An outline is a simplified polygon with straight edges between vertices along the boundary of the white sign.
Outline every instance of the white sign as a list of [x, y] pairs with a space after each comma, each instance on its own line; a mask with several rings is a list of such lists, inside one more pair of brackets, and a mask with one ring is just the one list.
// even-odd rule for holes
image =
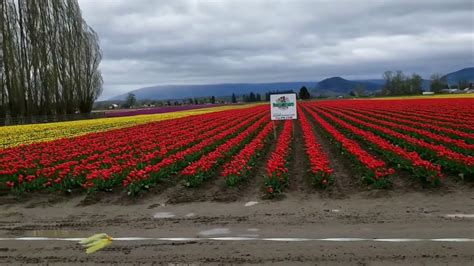
[[296, 94], [276, 94], [270, 95], [271, 115], [271, 120], [286, 120], [297, 119]]

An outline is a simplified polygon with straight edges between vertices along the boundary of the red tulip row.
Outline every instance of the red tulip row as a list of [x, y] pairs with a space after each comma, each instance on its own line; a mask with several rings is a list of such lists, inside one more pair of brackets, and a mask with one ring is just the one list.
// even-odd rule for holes
[[[46, 187], [51, 185], [60, 186], [65, 179], [65, 185], [69, 188], [76, 183], [71, 179], [71, 175], [76, 178], [81, 175], [89, 173], [86, 170], [102, 169], [108, 165], [113, 164], [115, 160], [123, 160], [128, 157], [123, 148], [128, 148], [133, 147], [135, 140], [130, 139], [129, 147], [120, 141], [123, 136], [127, 136], [123, 130], [117, 130], [80, 137], [76, 139], [79, 143], [84, 144], [89, 140], [91, 144], [98, 140], [102, 140], [101, 145], [97, 145], [97, 149], [93, 150], [88, 154], [88, 148], [78, 150], [76, 154], [73, 150], [83, 148], [73, 144], [73, 139], [53, 141], [54, 142], [35, 144], [29, 146], [11, 149], [8, 151], [16, 151], [8, 154], [14, 156], [4, 156], [3, 159], [19, 156], [37, 146], [45, 147], [45, 151], [61, 149], [70, 151], [68, 161], [61, 160], [57, 158], [57, 154], [41, 153], [36, 153], [36, 156], [29, 156], [25, 160], [31, 168], [25, 168], [23, 164], [18, 164], [12, 167], [7, 164], [3, 164], [8, 170], [1, 171], [0, 175], [7, 176], [13, 176], [18, 173], [18, 185], [23, 184], [22, 180], [25, 175], [28, 182], [24, 185], [25, 189], [34, 189], [40, 187], [39, 183]], [[149, 147], [155, 147], [150, 145], [138, 136], [137, 139], [142, 140], [143, 148], [139, 151], [143, 151]], [[117, 141], [110, 143], [105, 143], [106, 138], [112, 138]], [[166, 128], [170, 125], [171, 121], [166, 121], [165, 123], [160, 124]], [[173, 122], [178, 128], [182, 121], [178, 120]], [[129, 130], [133, 132], [133, 127]], [[145, 137], [145, 134], [140, 135]], [[70, 143], [72, 145], [65, 145]]]
[[[369, 104], [363, 101], [356, 101], [355, 104], [358, 108], [389, 111], [391, 113], [400, 113], [408, 115], [416, 115], [418, 117], [434, 121], [449, 122], [458, 124], [460, 120], [469, 121], [472, 125], [474, 116], [473, 114], [474, 108], [472, 103], [472, 99], [433, 99], [429, 100], [406, 100], [384, 101], [373, 101]], [[344, 106], [354, 105], [354, 102], [343, 104]]]
[[[85, 188], [96, 188], [100, 189], [114, 186], [121, 183], [125, 186], [129, 185], [125, 179], [130, 174], [142, 171], [144, 169], [150, 169], [150, 165], [156, 165], [162, 162], [171, 156], [174, 156], [184, 149], [188, 148], [188, 150], [195, 146], [203, 146], [203, 140], [211, 137], [227, 129], [242, 126], [242, 124], [256, 114], [252, 113], [238, 117], [231, 116], [235, 120], [222, 119], [222, 121], [212, 123], [208, 123], [197, 130], [192, 130], [193, 126], [189, 126], [189, 130], [179, 134], [180, 132], [169, 128], [171, 134], [163, 134], [168, 136], [165, 140], [156, 142], [160, 148], [158, 156], [151, 154], [153, 156], [134, 155], [123, 162], [115, 163], [113, 168], [100, 169], [87, 175], [86, 179]], [[130, 188], [136, 188], [135, 185]], [[178, 135], [173, 135], [173, 132]]]
[[[465, 118], [461, 120], [468, 123], [460, 123], [459, 119], [455, 120], [456, 119], [444, 120], [440, 119], [435, 115], [431, 115], [433, 116], [419, 114], [418, 112], [408, 111], [397, 111], [388, 109], [384, 109], [380, 110], [371, 108], [363, 108], [363, 109], [371, 112], [374, 111], [378, 113], [388, 114], [395, 117], [403, 118], [407, 118], [413, 121], [421, 123], [427, 123], [438, 126], [443, 127], [451, 128], [464, 131], [470, 133], [474, 132], [474, 126], [472, 121]], [[438, 110], [431, 111], [434, 113], [438, 112]]]
[[[56, 166], [64, 162], [80, 160], [85, 163], [89, 160], [97, 160], [96, 156], [110, 150], [115, 151], [120, 154], [120, 149], [129, 147], [123, 143], [132, 144], [135, 142], [140, 143], [150, 137], [145, 134], [139, 134], [140, 130], [151, 134], [158, 129], [154, 123], [125, 129], [120, 129], [99, 133], [94, 133], [75, 138], [60, 139], [50, 142], [35, 143], [27, 146], [10, 148], [0, 151], [0, 170], [11, 170], [13, 174], [27, 169], [36, 168], [44, 168]], [[164, 121], [161, 125], [165, 127], [172, 124], [179, 127], [179, 125], [185, 124], [184, 119], [175, 121], [171, 120]], [[111, 143], [109, 137], [113, 134], [115, 141]]]
[[334, 182], [334, 179], [332, 175], [333, 169], [330, 167], [329, 160], [325, 152], [323, 151], [321, 146], [316, 138], [313, 128], [299, 105], [298, 107], [298, 112], [301, 125], [303, 133], [304, 142], [305, 142], [306, 153], [308, 157], [310, 166], [310, 172], [313, 185], [318, 186], [322, 188], [326, 188]]
[[[182, 148], [200, 142], [199, 138], [204, 131], [215, 129], [214, 134], [230, 126], [235, 119], [242, 118], [235, 122], [235, 126], [255, 115], [261, 113], [262, 109], [256, 108], [251, 110], [238, 112], [234, 111], [227, 111], [158, 122], [122, 129], [87, 135], [75, 138], [35, 144], [0, 151], [0, 157], [3, 162], [0, 166], [0, 190], [4, 184], [17, 190], [37, 190], [46, 187], [65, 190], [80, 186], [87, 188], [108, 187], [119, 184], [129, 171], [140, 168], [147, 164], [152, 164], [162, 159], [166, 154], [173, 153]], [[58, 153], [64, 155], [62, 159], [58, 157]], [[58, 151], [55, 155], [52, 151]], [[43, 147], [43, 151], [38, 150]]]
[[[237, 136], [242, 132], [253, 126], [256, 122], [256, 120], [247, 118], [245, 122], [241, 122], [237, 125], [221, 131], [220, 133], [214, 132], [210, 132], [207, 134], [201, 134], [201, 140], [199, 143], [188, 148], [180, 151], [165, 158], [158, 163], [144, 167], [143, 169], [132, 170], [123, 182], [123, 186], [128, 188], [129, 194], [138, 194], [141, 190], [146, 189], [163, 179], [169, 178], [170, 174], [175, 173], [190, 165], [193, 162], [200, 159], [204, 155], [216, 149], [220, 145], [228, 140]], [[256, 118], [260, 121], [266, 118], [267, 112], [259, 108], [260, 114]]]
[[255, 160], [259, 157], [260, 153], [264, 148], [267, 142], [271, 135], [270, 133], [273, 128], [273, 123], [268, 123], [259, 134], [236, 155], [227, 163], [223, 166], [222, 176], [226, 178], [226, 182], [229, 186], [233, 186], [240, 182], [244, 179], [247, 178], [250, 172], [255, 165]]
[[[431, 142], [435, 141], [443, 143], [452, 146], [455, 151], [466, 154], [472, 154], [474, 151], [474, 144], [467, 143], [463, 140], [458, 139], [454, 139], [446, 136], [435, 134], [427, 130], [414, 128], [409, 126], [380, 119], [367, 115], [360, 114], [356, 112], [352, 111], [353, 112], [346, 111], [340, 111], [344, 113], [344, 114], [356, 117], [368, 122], [377, 124], [387, 126], [393, 129], [398, 129], [403, 133], [411, 135], [414, 137], [421, 138]], [[335, 110], [334, 109], [329, 110]]]
[[[417, 115], [429, 119], [435, 119], [438, 121], [452, 122], [456, 122], [460, 118], [466, 118], [471, 119], [472, 113], [473, 108], [465, 104], [470, 100], [466, 101], [461, 99], [457, 100], [452, 99], [447, 101], [446, 100], [432, 101], [422, 101], [422, 104], [419, 104], [411, 102], [407, 102], [400, 104], [386, 104], [379, 109], [391, 110], [390, 111], [405, 113], [409, 113], [410, 107], [416, 110]], [[442, 112], [433, 112], [437, 110], [442, 110]]]
[[469, 133], [461, 130], [448, 127], [434, 125], [434, 124], [426, 122], [417, 122], [412, 119], [413, 115], [403, 115], [393, 114], [387, 111], [376, 110], [374, 111], [356, 108], [347, 109], [351, 111], [357, 110], [359, 112], [365, 112], [372, 115], [379, 115], [387, 117], [390, 117], [391, 121], [398, 122], [404, 124], [411, 125], [418, 128], [423, 128], [434, 132], [434, 133], [446, 135], [457, 139], [474, 140], [474, 133]]
[[181, 174], [185, 179], [187, 186], [196, 187], [200, 185], [212, 175], [213, 175], [216, 168], [224, 162], [227, 157], [230, 157], [240, 150], [240, 148], [251, 140], [263, 126], [269, 124], [269, 118], [266, 112], [263, 117], [239, 134], [218, 147], [213, 151], [205, 155], [198, 160], [188, 165], [185, 169], [181, 171]]
[[417, 151], [423, 156], [425, 156], [430, 159], [434, 160], [446, 170], [453, 172], [457, 174], [462, 174], [470, 179], [474, 174], [474, 157], [455, 152], [442, 145], [434, 144], [397, 132], [386, 127], [377, 125], [355, 118], [352, 116], [340, 113], [339, 116], [353, 123], [359, 127], [362, 126], [375, 133], [380, 134], [397, 144], [403, 147]]
[[[457, 121], [467, 119], [471, 121], [474, 121], [474, 115], [472, 114], [472, 110], [468, 111], [469, 110], [463, 111], [458, 111], [460, 110], [453, 111], [449, 110], [451, 111], [445, 111], [442, 113], [436, 113], [436, 117], [440, 119], [448, 118], [451, 122], [454, 118], [454, 121]], [[433, 114], [432, 110], [420, 110], [416, 112], [418, 113], [428, 115], [433, 115]]]
[[[199, 128], [201, 124], [214, 120], [219, 121], [215, 113], [208, 116], [204, 116], [200, 117], [196, 116], [147, 124], [129, 128], [113, 130], [100, 133], [95, 133], [75, 138], [62, 139], [50, 142], [37, 143], [22, 147], [18, 147], [0, 150], [0, 175], [12, 175], [18, 173], [25, 173], [32, 169], [39, 169], [47, 174], [56, 173], [56, 168], [60, 171], [69, 168], [60, 166], [64, 163], [78, 162], [82, 165], [88, 165], [94, 162], [100, 162], [108, 157], [100, 157], [104, 154], [108, 156], [122, 155], [123, 153], [132, 149], [142, 151], [149, 150], [149, 147], [154, 147], [156, 136], [166, 136], [171, 134], [172, 129], [178, 130], [178, 133], [184, 133], [183, 129], [189, 129], [190, 125], [197, 125], [193, 128]], [[164, 129], [171, 129], [167, 132], [163, 132]], [[139, 149], [134, 146], [139, 145]]]
[[422, 181], [438, 185], [442, 176], [441, 170], [439, 165], [435, 165], [430, 162], [423, 159], [421, 157], [418, 153], [407, 151], [407, 150], [395, 145], [371, 132], [360, 129], [332, 115], [331, 113], [342, 117], [342, 112], [332, 111], [330, 113], [325, 111], [321, 108], [317, 108], [317, 112], [329, 119], [336, 125], [349, 131], [358, 138], [372, 146], [381, 153], [385, 155], [385, 158], [400, 168], [405, 169], [413, 173], [415, 177], [420, 178]]
[[284, 121], [283, 129], [281, 133], [278, 137], [276, 147], [267, 163], [266, 170], [267, 174], [265, 178], [265, 185], [267, 188], [267, 192], [271, 194], [276, 193], [281, 193], [284, 188], [288, 185], [288, 158], [290, 150], [290, 145], [292, 138], [292, 131], [293, 123], [291, 119]]
[[[467, 129], [471, 131], [474, 131], [474, 126], [471, 124], [473, 123], [473, 119], [467, 116], [448, 117], [444, 117], [440, 116], [436, 113], [434, 113], [432, 109], [429, 114], [422, 112], [424, 111], [418, 112], [414, 115], [407, 110], [405, 111], [406, 110], [402, 111], [398, 111], [396, 112], [405, 115], [410, 115], [410, 114], [416, 118], [417, 119], [424, 121], [428, 120], [436, 124], [444, 125], [452, 127], [457, 127], [461, 126], [461, 128]], [[463, 125], [458, 124], [460, 119], [470, 123], [468, 123]]]
[[388, 168], [385, 162], [376, 158], [363, 149], [357, 142], [346, 137], [334, 127], [323, 119], [316, 113], [305, 105], [303, 105], [303, 109], [308, 112], [333, 140], [339, 143], [340, 147], [351, 155], [357, 163], [359, 163], [363, 171], [363, 180], [376, 186], [383, 187], [390, 183], [388, 176], [394, 173], [394, 169]]
[[126, 147], [126, 150], [120, 150], [120, 153], [112, 154], [103, 153], [95, 163], [91, 164], [83, 163], [74, 168], [74, 176], [86, 176], [86, 181], [82, 186], [86, 188], [100, 189], [109, 188], [114, 186], [120, 184], [128, 172], [138, 168], [142, 168], [146, 165], [157, 163], [167, 155], [174, 153], [177, 150], [195, 144], [200, 141], [200, 136], [206, 132], [211, 134], [216, 133], [230, 126], [239, 124], [239, 120], [235, 121], [229, 120], [237, 117], [231, 114], [230, 119], [225, 118], [221, 121], [205, 120], [201, 118], [197, 121], [189, 120], [184, 125], [168, 126], [156, 131], [152, 131], [156, 137], [138, 142], [134, 141], [128, 148], [125, 144], [121, 147]]
[[387, 121], [405, 125], [409, 126], [416, 129], [423, 129], [429, 131], [433, 134], [439, 135], [453, 139], [454, 139], [460, 143], [469, 143], [468, 139], [474, 140], [474, 134], [461, 131], [455, 129], [437, 126], [425, 123], [417, 122], [410, 120], [410, 117], [398, 118], [388, 113], [384, 112], [374, 112], [351, 108], [341, 108], [340, 110], [347, 111], [353, 113], [361, 114]]
[[[363, 100], [341, 101], [333, 101], [319, 102], [317, 106], [335, 108], [339, 110], [343, 109], [351, 111], [362, 112], [370, 116], [375, 115], [381, 115], [389, 117], [388, 121], [411, 126], [422, 129], [431, 131], [436, 134], [442, 134], [452, 138], [465, 140], [467, 143], [474, 144], [474, 134], [473, 130], [474, 126], [474, 122], [473, 118], [474, 108], [473, 100], [469, 99], [431, 99], [429, 100], [373, 100], [369, 101]], [[442, 120], [448, 116], [450, 120]]]

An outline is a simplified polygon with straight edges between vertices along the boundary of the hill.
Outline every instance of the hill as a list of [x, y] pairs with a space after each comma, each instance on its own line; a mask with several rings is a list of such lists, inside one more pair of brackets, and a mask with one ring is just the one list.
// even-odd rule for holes
[[345, 94], [349, 93], [358, 87], [364, 88], [367, 91], [374, 91], [380, 89], [382, 85], [374, 82], [362, 81], [355, 81], [347, 80], [341, 77], [330, 77], [332, 78], [325, 79], [319, 82], [318, 83], [314, 91], [321, 90], [332, 91]]
[[465, 68], [445, 75], [441, 78], [444, 80], [449, 84], [451, 85], [456, 84], [460, 81], [463, 80], [474, 82], [474, 67], [468, 67], [470, 68]]
[[[305, 86], [309, 88], [314, 87], [317, 82], [290, 82], [268, 83], [244, 83], [222, 84], [185, 85], [164, 85], [147, 87], [132, 91], [138, 99], [162, 100], [163, 99], [176, 99], [201, 97], [217, 96], [215, 97], [230, 96], [233, 92], [237, 95], [247, 94], [251, 92], [263, 94], [269, 91], [275, 91], [294, 90], [295, 92], [303, 86]], [[110, 100], [124, 100], [128, 93], [114, 97]]]
[[[304, 85], [314, 93], [327, 95], [348, 94], [358, 84], [365, 85], [366, 89], [372, 91], [380, 88], [381, 86], [377, 84], [368, 82], [349, 81], [339, 77], [336, 78], [324, 80], [322, 84], [315, 81], [281, 82], [275, 83], [242, 83], [220, 84], [186, 85], [161, 85], [142, 88], [129, 92], [134, 94], [139, 99], [161, 100], [166, 99], [177, 99], [214, 96], [218, 97], [229, 96], [233, 93], [237, 95], [247, 94], [251, 92], [263, 94], [269, 91], [281, 91], [292, 90], [296, 92]], [[128, 93], [111, 98], [110, 100], [124, 100]]]
[[[249, 94], [251, 92], [263, 94], [269, 91], [285, 91], [292, 90], [296, 92], [303, 86], [307, 87], [313, 95], [335, 96], [340, 95], [347, 95], [358, 87], [363, 88], [367, 92], [373, 92], [382, 89], [385, 82], [383, 79], [349, 80], [337, 76], [318, 81], [275, 82], [273, 83], [236, 83], [214, 84], [188, 85], [161, 85], [142, 88], [132, 91], [139, 100], [149, 99], [150, 100], [161, 100], [208, 97], [213, 96], [219, 97], [230, 96], [234, 93], [237, 95]], [[456, 84], [461, 80], [466, 80], [474, 82], [474, 67], [470, 67], [447, 74], [442, 77], [450, 84]], [[108, 99], [112, 101], [125, 100], [127, 93]], [[430, 84], [430, 80], [423, 80], [423, 90], [429, 90]]]

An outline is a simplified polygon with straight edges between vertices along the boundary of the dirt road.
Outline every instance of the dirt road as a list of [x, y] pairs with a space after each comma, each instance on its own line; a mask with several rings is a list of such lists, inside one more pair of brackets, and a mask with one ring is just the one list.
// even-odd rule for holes
[[[474, 214], [474, 190], [471, 186], [461, 185], [456, 187], [447, 187], [417, 191], [399, 191], [395, 188], [387, 191], [355, 191], [344, 197], [328, 192], [302, 190], [297, 187], [287, 193], [285, 198], [273, 200], [262, 199], [260, 192], [245, 186], [231, 191], [214, 189], [207, 192], [205, 187], [188, 193], [176, 186], [165, 188], [158, 194], [149, 193], [145, 197], [132, 201], [119, 194], [84, 200], [84, 196], [71, 197], [37, 195], [19, 202], [10, 196], [0, 197], [3, 203], [0, 209], [0, 238], [13, 238], [29, 236], [69, 238], [86, 237], [98, 232], [105, 232], [114, 237], [180, 237], [193, 239], [178, 241], [114, 241], [112, 245], [92, 255], [86, 255], [81, 247], [73, 241], [28, 241], [0, 240], [0, 265], [41, 263], [50, 265], [97, 264], [179, 263], [196, 264], [244, 263], [292, 265], [303, 264], [354, 264], [385, 265], [389, 264], [465, 265], [474, 263], [474, 242], [445, 242], [429, 241], [407, 242], [382, 242], [369, 240], [375, 238], [409, 239], [464, 238], [474, 239], [474, 218], [446, 216], [452, 214]], [[264, 240], [264, 238], [364, 238], [364, 241], [276, 241]], [[209, 240], [220, 237], [245, 237], [253, 240]], [[246, 186], [255, 187], [254, 181], [249, 182]]]

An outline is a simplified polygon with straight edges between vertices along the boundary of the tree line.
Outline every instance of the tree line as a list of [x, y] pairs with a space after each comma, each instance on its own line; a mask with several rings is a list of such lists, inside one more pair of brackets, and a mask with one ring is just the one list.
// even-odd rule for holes
[[[415, 73], [410, 76], [403, 73], [403, 72], [399, 70], [394, 72], [392, 71], [386, 71], [383, 75], [385, 82], [384, 86], [382, 90], [382, 95], [412, 95], [421, 94], [423, 90], [423, 80], [421, 76]], [[430, 91], [437, 93], [443, 92], [443, 90], [452, 88], [459, 89], [464, 89], [469, 87], [472, 85], [466, 80], [460, 80], [455, 84], [450, 86], [447, 81], [442, 75], [438, 74], [433, 74], [430, 78]]]
[[102, 56], [97, 33], [83, 20], [77, 0], [0, 0], [2, 53], [1, 64], [0, 117], [4, 117], [8, 114], [13, 117], [20, 116], [59, 114], [87, 113], [91, 111], [94, 102], [102, 92], [102, 77], [99, 67]]
[[382, 95], [411, 95], [422, 94], [423, 80], [421, 76], [415, 73], [410, 76], [404, 74], [402, 71], [399, 70], [395, 72], [390, 71], [386, 71], [383, 75], [385, 81], [385, 85], [382, 91]]

